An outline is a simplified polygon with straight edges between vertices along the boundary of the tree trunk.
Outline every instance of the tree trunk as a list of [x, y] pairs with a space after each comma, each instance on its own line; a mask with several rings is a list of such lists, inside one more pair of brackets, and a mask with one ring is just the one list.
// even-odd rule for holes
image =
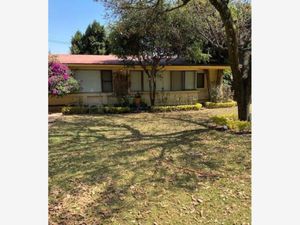
[[239, 87], [239, 94], [236, 96], [238, 105], [238, 111], [239, 119], [242, 120], [249, 120], [250, 118], [250, 113], [251, 93], [251, 51], [245, 51], [242, 56], [243, 65], [242, 76], [240, 77], [238, 82], [239, 84], [238, 89]]
[[219, 13], [222, 21], [225, 27], [227, 46], [228, 44], [228, 52], [230, 64], [233, 76], [233, 87], [237, 101], [238, 105], [238, 116], [240, 120], [247, 120], [249, 117], [249, 110], [251, 91], [251, 67], [251, 53], [249, 50], [249, 58], [248, 63], [243, 63], [242, 67], [240, 67], [240, 59], [239, 61], [240, 56], [238, 40], [236, 30], [232, 16], [230, 10], [228, 6], [228, 1], [214, 0], [209, 0], [210, 2], [216, 9]]
[[211, 101], [211, 84], [209, 70], [205, 70], [205, 73], [207, 82], [208, 96], [209, 99], [207, 100]]
[[220, 100], [222, 101], [224, 97], [223, 94], [223, 74], [221, 70], [218, 70], [217, 72], [216, 87], [217, 88], [219, 89], [220, 96]]
[[149, 77], [149, 86], [150, 102], [151, 106], [154, 106], [155, 105], [156, 91], [156, 81], [155, 76], [157, 76], [151, 73], [151, 77]]

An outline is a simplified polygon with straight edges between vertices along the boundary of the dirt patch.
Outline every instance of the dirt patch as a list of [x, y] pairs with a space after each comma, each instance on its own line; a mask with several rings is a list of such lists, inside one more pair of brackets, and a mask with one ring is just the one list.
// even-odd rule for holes
[[55, 121], [61, 117], [62, 117], [62, 113], [51, 113], [53, 114], [48, 114], [48, 125], [51, 126]]

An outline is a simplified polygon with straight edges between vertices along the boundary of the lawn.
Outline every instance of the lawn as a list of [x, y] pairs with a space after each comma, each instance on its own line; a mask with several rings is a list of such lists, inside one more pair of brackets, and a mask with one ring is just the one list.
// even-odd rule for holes
[[251, 134], [243, 135], [209, 129], [204, 125], [209, 116], [226, 113], [236, 113], [236, 108], [230, 109], [204, 109], [198, 112], [143, 113], [135, 114], [63, 116], [54, 123], [49, 129], [49, 224], [69, 225], [82, 224], [90, 225], [99, 224], [118, 224], [122, 225], [131, 224], [153, 225], [170, 224], [250, 224], [251, 212]]

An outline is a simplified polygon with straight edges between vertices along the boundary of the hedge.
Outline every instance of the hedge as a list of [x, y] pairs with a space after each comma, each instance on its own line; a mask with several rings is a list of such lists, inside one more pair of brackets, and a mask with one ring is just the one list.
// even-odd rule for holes
[[131, 111], [132, 110], [128, 107], [123, 107], [105, 106], [93, 106], [89, 107], [85, 106], [65, 106], [67, 107], [63, 107], [62, 110], [61, 110], [64, 115], [79, 114], [102, 114], [107, 113], [111, 114], [122, 113], [127, 113]]
[[214, 123], [219, 126], [226, 126], [228, 129], [239, 132], [251, 131], [251, 122], [247, 121], [242, 121], [238, 120], [237, 115], [229, 114], [231, 115], [224, 115], [214, 116], [210, 117], [210, 120]]
[[153, 112], [162, 112], [179, 111], [183, 111], [196, 110], [200, 110], [202, 108], [202, 104], [198, 103], [194, 104], [196, 105], [185, 105], [169, 106], [155, 106], [150, 108], [150, 111]]
[[222, 108], [233, 107], [237, 105], [237, 102], [233, 101], [229, 101], [231, 102], [217, 102], [219, 103], [211, 102], [205, 102], [204, 105], [206, 108]]
[[[135, 111], [135, 109], [134, 108], [126, 107], [106, 106], [90, 106], [92, 107], [84, 106], [65, 106], [67, 107], [63, 107], [61, 111], [64, 115], [79, 114], [106, 114], [104, 113], [110, 114], [123, 113], [127, 113]], [[150, 108], [149, 111], [152, 112], [162, 112], [179, 111], [200, 110], [203, 106], [199, 103], [198, 103], [194, 105], [188, 105], [168, 106], [155, 106]]]

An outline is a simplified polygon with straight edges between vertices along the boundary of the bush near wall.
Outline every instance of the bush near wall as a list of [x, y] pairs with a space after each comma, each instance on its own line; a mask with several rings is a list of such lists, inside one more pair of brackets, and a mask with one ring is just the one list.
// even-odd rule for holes
[[131, 109], [128, 107], [123, 107], [105, 106], [90, 106], [92, 107], [84, 106], [67, 106], [62, 108], [62, 112], [64, 115], [81, 114], [103, 114], [107, 113], [110, 114], [123, 113], [127, 113], [131, 112]]
[[237, 115], [229, 114], [231, 115], [222, 115], [214, 116], [210, 117], [211, 122], [212, 122], [218, 126], [226, 126], [227, 129], [232, 130], [236, 132], [250, 132], [251, 130], [251, 122], [247, 121], [239, 121]]
[[179, 111], [183, 111], [196, 110], [200, 110], [202, 108], [202, 104], [198, 103], [197, 103], [193, 105], [185, 105], [169, 106], [155, 106], [150, 108], [150, 111], [153, 112], [164, 112]]
[[218, 103], [212, 102], [205, 102], [204, 105], [206, 108], [222, 108], [233, 107], [237, 105], [237, 102], [233, 101], [228, 101], [230, 102], [216, 102]]
[[[67, 107], [63, 107], [61, 111], [64, 115], [79, 114], [103, 114], [107, 113], [108, 114], [127, 113], [136, 111], [135, 107], [129, 108], [131, 107], [127, 107], [107, 106], [89, 106], [91, 107], [85, 106], [65, 106]], [[194, 105], [188, 105], [168, 106], [155, 106], [150, 108], [149, 111], [152, 112], [162, 112], [179, 111], [200, 110], [203, 106], [199, 103], [198, 103]]]
[[65, 106], [67, 107], [62, 107], [61, 111], [64, 115], [79, 114], [87, 114], [89, 112], [89, 108], [82, 106]]

